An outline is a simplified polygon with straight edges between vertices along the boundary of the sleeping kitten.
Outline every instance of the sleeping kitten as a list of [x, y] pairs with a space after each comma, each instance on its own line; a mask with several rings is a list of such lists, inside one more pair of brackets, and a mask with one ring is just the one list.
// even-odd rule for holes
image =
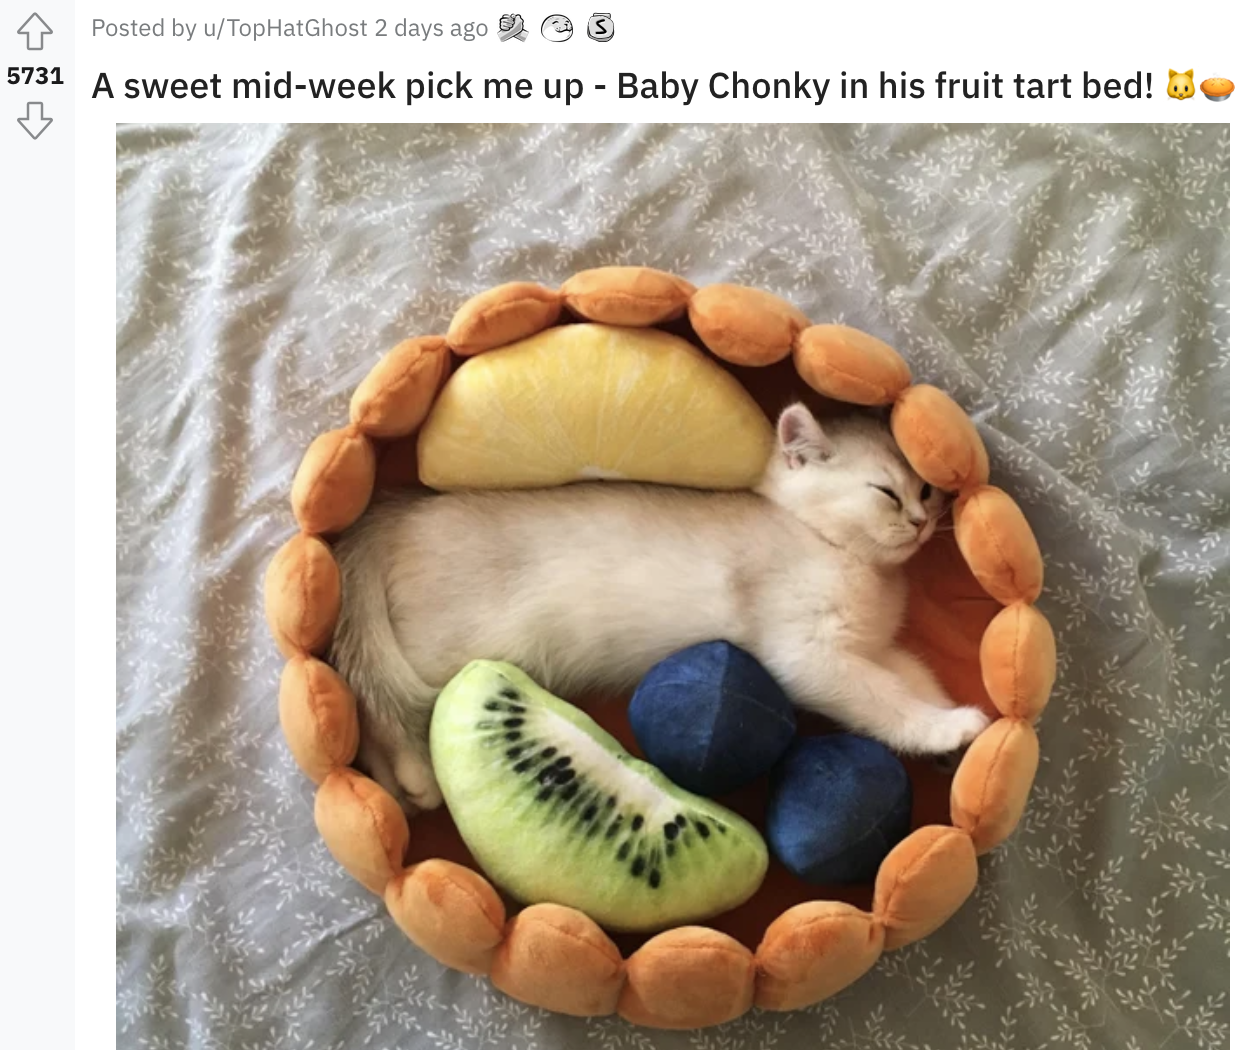
[[907, 753], [947, 753], [971, 741], [988, 722], [979, 710], [953, 705], [926, 667], [894, 643], [904, 615], [907, 587], [901, 567], [931, 536], [947, 499], [912, 472], [883, 423], [863, 415], [823, 427], [798, 403], [779, 417], [776, 451], [756, 491], [722, 493], [623, 483], [591, 483], [546, 490], [466, 493], [382, 499], [336, 545], [344, 596], [330, 657], [359, 698], [360, 763], [368, 774], [410, 807], [431, 808], [442, 802], [425, 743], [433, 703], [443, 685], [472, 658], [513, 662], [557, 695], [631, 690], [653, 664], [675, 651], [703, 641], [726, 639], [755, 655], [798, 705]]

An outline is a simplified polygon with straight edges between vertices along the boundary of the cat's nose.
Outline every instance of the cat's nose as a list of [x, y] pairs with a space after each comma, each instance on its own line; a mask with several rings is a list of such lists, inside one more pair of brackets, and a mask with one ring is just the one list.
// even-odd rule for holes
[[909, 514], [909, 523], [919, 531], [927, 524], [928, 520], [927, 515], [921, 516], [913, 514]]

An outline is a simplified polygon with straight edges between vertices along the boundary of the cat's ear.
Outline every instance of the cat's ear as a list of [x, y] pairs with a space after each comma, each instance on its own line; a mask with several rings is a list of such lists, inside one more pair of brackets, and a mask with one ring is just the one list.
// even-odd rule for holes
[[1193, 78], [1193, 68], [1185, 71], [1184, 75], [1188, 78]]
[[828, 460], [833, 453], [833, 445], [808, 408], [803, 403], [797, 403], [786, 408], [778, 420], [777, 431], [779, 449], [790, 469], [797, 469], [809, 462]]
[[1180, 75], [1170, 67], [1169, 71], [1169, 75], [1170, 79]]

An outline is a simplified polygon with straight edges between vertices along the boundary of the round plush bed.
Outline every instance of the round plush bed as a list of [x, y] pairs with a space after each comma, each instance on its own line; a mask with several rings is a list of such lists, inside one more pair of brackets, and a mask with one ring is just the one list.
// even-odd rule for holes
[[[928, 935], [956, 912], [976, 886], [978, 857], [1007, 838], [1024, 809], [1039, 758], [1034, 723], [1044, 708], [1056, 673], [1051, 627], [1033, 605], [1042, 588], [1042, 562], [1033, 534], [1013, 499], [990, 483], [988, 457], [972, 421], [943, 390], [911, 382], [910, 369], [893, 349], [871, 336], [841, 325], [816, 324], [779, 297], [751, 288], [719, 284], [698, 289], [675, 275], [640, 267], [608, 267], [577, 274], [556, 291], [525, 282], [503, 285], [475, 296], [456, 313], [446, 334], [408, 339], [383, 356], [354, 392], [348, 426], [317, 437], [297, 470], [291, 497], [298, 531], [276, 554], [265, 578], [265, 616], [286, 663], [280, 685], [279, 717], [295, 760], [317, 785], [315, 820], [328, 848], [352, 876], [383, 899], [399, 927], [422, 949], [448, 967], [489, 977], [501, 991], [524, 1002], [572, 1015], [618, 1014], [642, 1025], [685, 1029], [723, 1023], [751, 1009], [790, 1010], [816, 1003], [860, 977], [886, 952]], [[955, 700], [984, 707], [994, 720], [968, 749], [952, 777], [925, 761], [907, 762], [914, 783], [913, 830], [885, 858], [872, 885], [817, 888], [797, 881], [775, 863], [751, 901], [703, 925], [669, 929], [649, 937], [609, 934], [579, 911], [545, 902], [522, 908], [502, 897], [478, 870], [444, 809], [408, 820], [393, 797], [352, 767], [359, 741], [355, 700], [343, 679], [324, 660], [341, 604], [334, 538], [361, 515], [379, 488], [420, 484], [415, 441], [452, 372], [474, 355], [501, 352], [552, 327], [574, 322], [665, 331], [686, 340], [732, 375], [770, 417], [793, 400], [888, 406], [895, 441], [923, 480], [955, 495], [953, 531], [940, 532], [909, 564], [910, 596], [904, 643], [922, 656]], [[601, 698], [587, 710], [633, 751], [623, 698]], [[728, 801], [753, 821], [762, 817], [763, 795], [751, 787]]]

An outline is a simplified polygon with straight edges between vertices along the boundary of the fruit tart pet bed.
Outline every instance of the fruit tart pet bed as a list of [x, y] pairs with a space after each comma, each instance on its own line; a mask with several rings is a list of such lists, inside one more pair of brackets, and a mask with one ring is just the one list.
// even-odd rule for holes
[[[687, 1029], [726, 1022], [752, 1008], [791, 1011], [825, 999], [862, 975], [886, 952], [927, 936], [955, 913], [976, 886], [978, 857], [1007, 838], [1025, 807], [1039, 757], [1034, 723], [1047, 701], [1056, 671], [1052, 629], [1034, 605], [1042, 586], [1042, 562], [1034, 536], [1013, 499], [989, 482], [988, 456], [970, 419], [946, 393], [913, 383], [906, 363], [885, 343], [846, 326], [814, 323], [787, 302], [760, 290], [722, 283], [698, 289], [679, 277], [647, 268], [609, 267], [578, 273], [556, 291], [532, 283], [511, 283], [480, 293], [458, 310], [445, 334], [402, 341], [371, 369], [352, 397], [349, 425], [316, 438], [295, 475], [291, 501], [299, 531], [275, 555], [265, 579], [265, 616], [287, 663], [280, 684], [280, 721], [296, 762], [316, 782], [315, 821], [331, 853], [363, 885], [383, 898], [396, 923], [418, 946], [448, 967], [489, 977], [501, 991], [527, 1003], [573, 1015], [617, 1014], [640, 1025]], [[924, 656], [954, 699], [984, 706], [995, 718], [965, 753], [940, 805], [917, 807], [913, 831], [888, 853], [872, 884], [838, 898], [770, 876], [743, 911], [760, 919], [667, 929], [638, 944], [615, 939], [579, 910], [545, 902], [516, 910], [474, 869], [440, 811], [415, 818], [413, 832], [396, 800], [352, 767], [358, 741], [355, 701], [343, 679], [323, 660], [339, 611], [340, 579], [330, 538], [356, 520], [381, 485], [420, 480], [432, 486], [516, 487], [615, 477], [712, 488], [746, 487], [772, 447], [765, 414], [744, 412], [747, 390], [766, 408], [791, 383], [812, 400], [890, 406], [891, 432], [923, 480], [956, 495], [953, 533], [939, 534], [909, 563], [910, 595], [905, 641]], [[632, 456], [607, 459], [599, 428], [576, 418], [593, 397], [590, 383], [627, 383], [637, 400], [617, 401], [613, 426], [636, 428]], [[528, 434], [503, 414], [503, 390], [546, 406], [545, 417], [564, 427], [563, 452], [529, 455]], [[653, 374], [609, 375], [597, 355], [616, 361], [615, 340], [682, 340], [691, 349], [666, 356]], [[688, 435], [710, 424], [710, 440], [677, 444], [666, 421], [682, 410]]]

